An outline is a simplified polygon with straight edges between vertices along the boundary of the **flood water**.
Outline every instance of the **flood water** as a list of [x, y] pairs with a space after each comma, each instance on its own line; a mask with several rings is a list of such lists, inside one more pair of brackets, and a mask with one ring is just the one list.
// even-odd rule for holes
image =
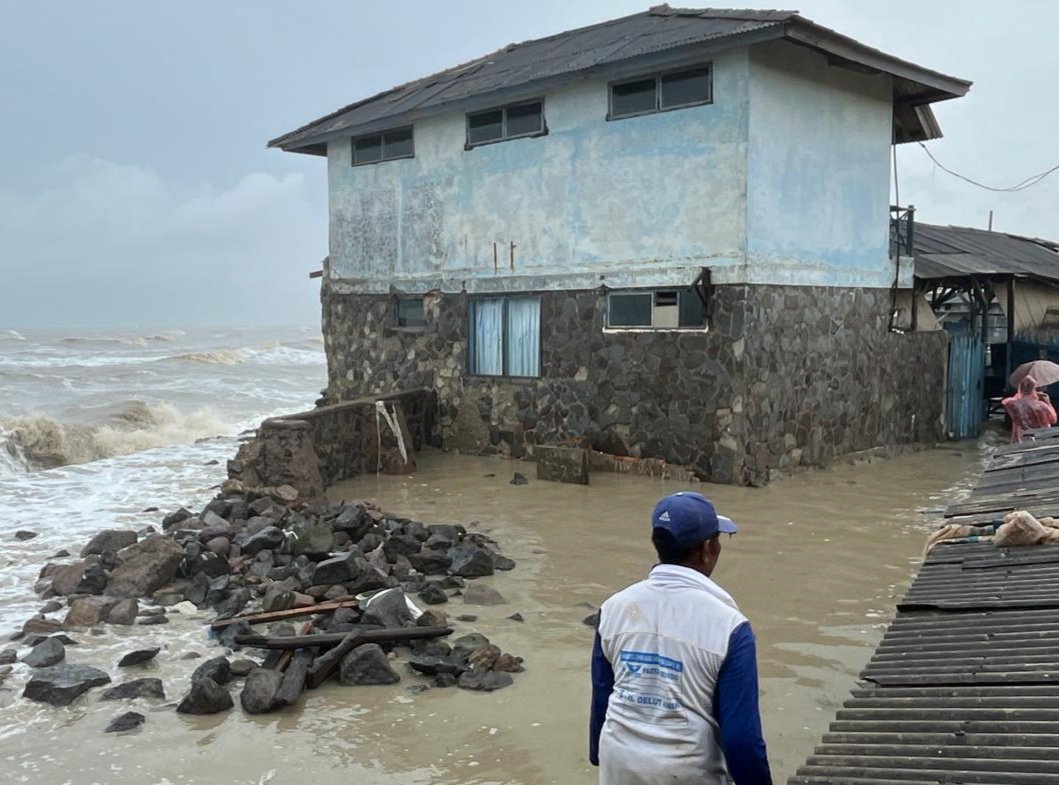
[[[184, 718], [167, 706], [100, 704], [97, 689], [67, 709], [45, 708], [16, 697], [25, 678], [15, 673], [0, 694], [0, 773], [2, 782], [84, 785], [287, 784], [497, 783], [582, 785], [596, 782], [595, 770], [587, 764], [588, 666], [593, 631], [581, 622], [609, 594], [643, 577], [652, 565], [648, 518], [656, 498], [682, 487], [659, 480], [596, 473], [589, 488], [534, 481], [531, 464], [428, 452], [420, 457], [420, 471], [412, 477], [362, 477], [332, 489], [332, 499], [368, 499], [395, 513], [428, 523], [460, 523], [491, 534], [518, 564], [515, 571], [481, 579], [501, 591], [508, 604], [491, 608], [466, 607], [458, 597], [442, 608], [451, 615], [477, 613], [476, 624], [456, 623], [458, 634], [476, 630], [527, 662], [512, 687], [493, 694], [434, 689], [415, 695], [404, 688], [422, 681], [398, 663], [401, 685], [351, 688], [332, 684], [304, 696], [298, 708], [253, 718], [239, 709], [211, 718]], [[979, 447], [969, 445], [800, 475], [760, 489], [697, 485], [740, 525], [740, 533], [726, 542], [714, 579], [730, 591], [755, 628], [758, 640], [764, 726], [776, 783], [782, 783], [812, 751], [869, 656], [917, 564], [926, 532], [942, 520], [934, 509], [969, 488], [980, 465]], [[198, 621], [187, 618], [165, 627], [132, 628], [85, 639], [69, 660], [108, 667], [140, 642], [166, 646], [154, 664], [124, 677], [162, 677], [171, 702], [179, 700], [195, 662], [181, 659], [190, 651], [216, 656]], [[101, 733], [108, 721], [130, 708], [147, 714], [141, 733], [115, 737]], [[529, 469], [530, 485], [511, 486], [512, 471]], [[518, 611], [524, 622], [505, 619]]]

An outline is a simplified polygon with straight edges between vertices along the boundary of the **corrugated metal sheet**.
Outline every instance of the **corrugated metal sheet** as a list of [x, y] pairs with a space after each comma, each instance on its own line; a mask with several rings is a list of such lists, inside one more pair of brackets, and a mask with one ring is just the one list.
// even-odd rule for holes
[[985, 413], [985, 400], [983, 394], [985, 371], [985, 346], [978, 335], [959, 335], [950, 337], [946, 402], [946, 429], [958, 439], [975, 438], [980, 434], [982, 421]]
[[916, 277], [925, 280], [959, 277], [970, 275], [1009, 275], [1030, 276], [1044, 280], [1059, 281], [1059, 255], [1049, 248], [1044, 241], [998, 232], [994, 232], [966, 227], [940, 226], [916, 222], [913, 237]]
[[[938, 545], [930, 555], [898, 608], [898, 614], [860, 677], [861, 686], [853, 690], [819, 745], [787, 785], [934, 785], [962, 783], [985, 785], [1053, 785], [1059, 781], [1059, 545], [999, 548], [989, 542]], [[997, 484], [1024, 483], [1021, 494], [1007, 498], [1008, 506], [1023, 508], [1022, 501], [1054, 495], [1055, 480], [1021, 478], [1026, 470], [1059, 465], [1059, 428], [1037, 433], [1038, 442], [998, 449], [975, 494], [992, 495]], [[972, 504], [951, 505], [946, 513], [956, 522], [985, 523], [967, 512]]]
[[[971, 83], [902, 61], [816, 25], [792, 11], [768, 10], [677, 9], [664, 5], [637, 14], [506, 47], [481, 58], [400, 86], [352, 104], [268, 143], [287, 150], [306, 150], [329, 135], [375, 131], [383, 120], [398, 124], [463, 104], [466, 100], [548, 83], [558, 79], [571, 82], [589, 72], [651, 55], [724, 41], [732, 47], [746, 42], [785, 38], [789, 25], [797, 25], [799, 43], [846, 58], [858, 53], [870, 59], [876, 67], [895, 69], [895, 99], [901, 106], [921, 105], [965, 94]], [[902, 113], [901, 118], [920, 139], [937, 136], [924, 126], [925, 118]]]

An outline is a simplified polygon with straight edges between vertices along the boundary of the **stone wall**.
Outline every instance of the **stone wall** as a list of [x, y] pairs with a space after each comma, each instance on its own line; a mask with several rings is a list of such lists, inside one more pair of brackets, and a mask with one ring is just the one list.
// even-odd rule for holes
[[426, 296], [426, 328], [398, 328], [391, 296], [323, 293], [323, 322], [329, 369], [328, 399], [338, 401], [423, 386], [438, 391], [438, 419], [434, 439], [464, 451], [509, 453], [516, 457], [532, 452], [533, 444], [578, 445], [617, 455], [658, 458], [694, 469], [703, 479], [731, 483], [764, 483], [777, 471], [827, 463], [835, 456], [859, 449], [939, 439], [946, 355], [944, 335], [887, 333], [888, 291], [741, 285], [719, 287], [714, 291], [710, 331], [604, 331], [604, 292], [546, 292], [541, 295], [542, 376], [533, 380], [470, 376], [467, 371], [467, 297], [456, 293]]

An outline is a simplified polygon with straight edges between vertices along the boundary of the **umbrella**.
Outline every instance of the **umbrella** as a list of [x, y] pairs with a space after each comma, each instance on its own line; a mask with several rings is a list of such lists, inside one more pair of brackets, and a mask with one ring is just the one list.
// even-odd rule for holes
[[1035, 360], [1018, 366], [1013, 372], [1010, 378], [1011, 385], [1017, 388], [1022, 379], [1028, 375], [1032, 376], [1039, 386], [1046, 386], [1059, 381], [1059, 364], [1046, 360]]

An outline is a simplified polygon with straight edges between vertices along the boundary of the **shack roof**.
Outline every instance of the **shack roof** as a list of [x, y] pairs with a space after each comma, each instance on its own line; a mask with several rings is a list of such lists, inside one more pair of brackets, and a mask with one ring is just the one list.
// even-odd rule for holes
[[963, 278], [970, 276], [1019, 276], [1059, 282], [1059, 244], [1041, 239], [966, 227], [933, 225], [915, 222], [913, 236], [913, 251], [915, 263], [915, 277], [924, 280]]
[[349, 105], [269, 142], [269, 146], [289, 151], [325, 155], [328, 139], [374, 132], [403, 125], [447, 110], [483, 108], [501, 101], [536, 97], [542, 90], [592, 77], [614, 77], [633, 74], [640, 69], [680, 66], [727, 49], [783, 39], [827, 54], [832, 64], [870, 73], [893, 75], [894, 125], [897, 142], [938, 138], [942, 134], [928, 104], [964, 95], [972, 83], [910, 63], [865, 45], [800, 16], [796, 11], [674, 8], [662, 4], [644, 12], [534, 40], [513, 44], [483, 57], [391, 89]]

